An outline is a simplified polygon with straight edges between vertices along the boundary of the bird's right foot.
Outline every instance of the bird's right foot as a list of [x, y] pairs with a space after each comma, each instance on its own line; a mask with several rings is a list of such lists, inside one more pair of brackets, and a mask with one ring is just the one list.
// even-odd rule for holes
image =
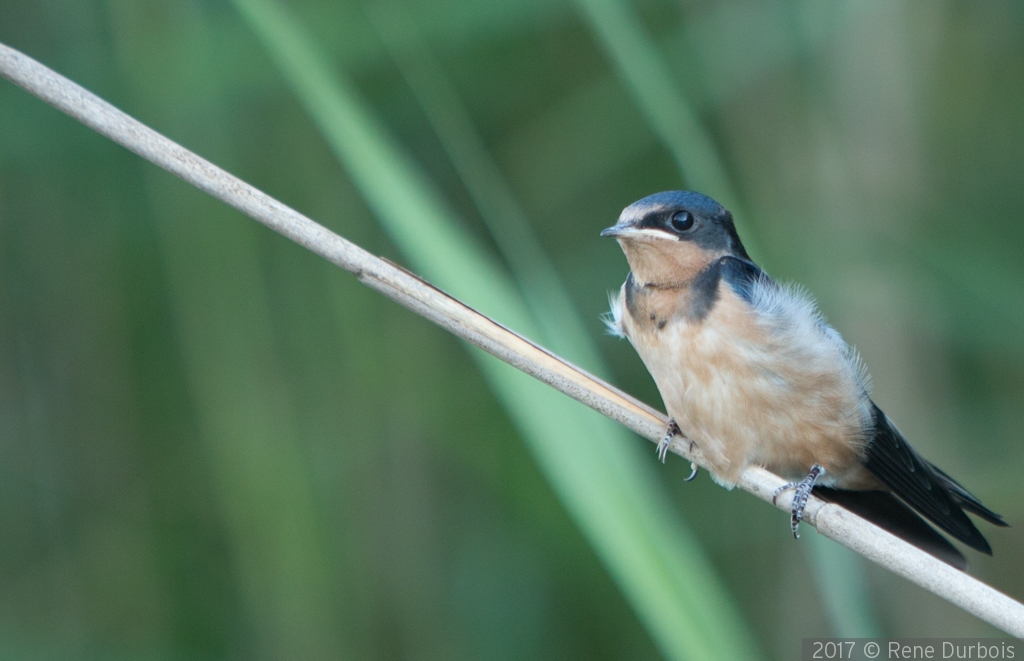
[[681, 431], [674, 419], [670, 419], [665, 433], [661, 441], [658, 445], [656, 450], [658, 459], [664, 464], [666, 460], [667, 455], [671, 442], [676, 435], [682, 436]]
[[799, 539], [799, 525], [803, 517], [805, 507], [817, 480], [825, 470], [819, 465], [815, 464], [811, 468], [809, 474], [799, 482], [788, 483], [777, 489], [773, 495], [772, 503], [776, 504], [777, 497], [783, 492], [790, 489], [795, 489], [791, 510], [791, 528], [795, 539]]

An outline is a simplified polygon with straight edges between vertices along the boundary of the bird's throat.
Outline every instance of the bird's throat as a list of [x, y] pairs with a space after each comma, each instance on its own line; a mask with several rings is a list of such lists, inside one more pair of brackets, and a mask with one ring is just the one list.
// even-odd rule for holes
[[690, 242], [667, 239], [654, 239], [632, 240], [626, 239], [619, 242], [630, 266], [636, 286], [658, 289], [685, 289], [704, 270], [715, 260], [722, 256], [723, 252], [705, 250]]

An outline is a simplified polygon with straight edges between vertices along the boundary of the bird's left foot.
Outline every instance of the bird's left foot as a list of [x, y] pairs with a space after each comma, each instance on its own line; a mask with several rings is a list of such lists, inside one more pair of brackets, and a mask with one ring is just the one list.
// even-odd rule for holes
[[803, 516], [804, 510], [815, 483], [825, 470], [819, 465], [815, 464], [811, 468], [810, 472], [802, 481], [785, 484], [774, 492], [772, 501], [774, 505], [778, 496], [783, 492], [790, 489], [795, 489], [791, 510], [791, 526], [795, 539], [799, 538], [798, 529]]

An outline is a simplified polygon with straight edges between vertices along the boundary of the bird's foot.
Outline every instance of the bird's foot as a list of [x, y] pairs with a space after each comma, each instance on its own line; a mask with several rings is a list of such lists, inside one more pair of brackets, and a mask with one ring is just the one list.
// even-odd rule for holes
[[783, 492], [790, 489], [795, 489], [791, 510], [791, 526], [795, 539], [799, 538], [798, 529], [803, 516], [804, 510], [813, 488], [817, 480], [825, 470], [820, 465], [814, 464], [805, 478], [799, 482], [792, 482], [782, 486], [774, 492], [772, 502], [776, 504], [777, 497]]
[[682, 435], [681, 431], [674, 419], [670, 419], [668, 423], [666, 431], [656, 450], [657, 456], [661, 463], [666, 463], [666, 458], [671, 442], [676, 435]]
[[[664, 436], [658, 445], [656, 450], [658, 458], [662, 463], [666, 462], [667, 455], [671, 442], [676, 435], [682, 436], [682, 433], [674, 419], [670, 419]], [[689, 482], [696, 478], [699, 472], [697, 465], [691, 462], [691, 474], [683, 481]], [[694, 443], [690, 441], [690, 450], [692, 451]]]

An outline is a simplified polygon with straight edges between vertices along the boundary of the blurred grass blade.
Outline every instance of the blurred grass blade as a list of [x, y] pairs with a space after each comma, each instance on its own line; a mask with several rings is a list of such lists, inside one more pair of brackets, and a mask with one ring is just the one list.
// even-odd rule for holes
[[[971, 346], [983, 346], [1019, 361], [1024, 357], [1024, 348], [1020, 341], [1024, 326], [1024, 306], [1006, 302], [1024, 300], [1024, 273], [1013, 253], [1014, 248], [988, 246], [981, 250], [963, 242], [954, 246], [931, 240], [899, 245], [902, 254], [911, 254], [922, 266], [941, 278], [945, 286], [943, 292], [952, 311], [950, 327]], [[999, 319], [1001, 323], [992, 323], [992, 318]]]
[[[623, 442], [616, 425], [509, 366], [475, 350], [471, 352], [502, 405], [523, 435], [548, 481], [592, 545], [664, 654], [672, 659], [739, 659], [756, 657], [752, 639], [715, 572], [681, 522], [667, 509], [665, 496], [654, 485], [650, 461], [635, 442]], [[235, 0], [235, 4], [265, 45], [387, 232], [415, 267], [441, 287], [525, 334], [537, 336], [538, 327], [515, 285], [456, 224], [451, 213], [423, 175], [409, 162], [344, 77], [331, 72], [311, 41], [279, 6], [266, 0]]]
[[[760, 243], [749, 224], [714, 142], [702, 125], [699, 117], [659, 54], [656, 44], [626, 0], [577, 0], [593, 28], [594, 32], [652, 127], [673, 156], [687, 185], [715, 197], [733, 212], [735, 221], [748, 251], [757, 259]], [[843, 582], [825, 569], [843, 559], [842, 550], [836, 545], [826, 545], [815, 549], [817, 582], [823, 600], [834, 606], [834, 613], [867, 614], [859, 621], [870, 622], [871, 605], [863, 590], [851, 590], [849, 582]]]
[[738, 197], [712, 139], [660, 56], [654, 41], [641, 24], [639, 17], [624, 0], [578, 0], [578, 4], [594, 32], [647, 121], [671, 154], [687, 187], [710, 195], [733, 212], [737, 227], [749, 252], [757, 258], [760, 251]]
[[881, 638], [884, 634], [875, 616], [871, 603], [868, 577], [863, 557], [851, 550], [833, 542], [816, 532], [806, 535], [807, 548], [820, 596], [835, 636], [845, 638]]
[[417, 27], [400, 8], [390, 3], [379, 2], [369, 7], [368, 12], [385, 44], [424, 111], [517, 281], [541, 330], [540, 340], [557, 353], [599, 375], [607, 375], [602, 359], [557, 272], [531, 227], [524, 212], [487, 149], [452, 85], [437, 62]]

